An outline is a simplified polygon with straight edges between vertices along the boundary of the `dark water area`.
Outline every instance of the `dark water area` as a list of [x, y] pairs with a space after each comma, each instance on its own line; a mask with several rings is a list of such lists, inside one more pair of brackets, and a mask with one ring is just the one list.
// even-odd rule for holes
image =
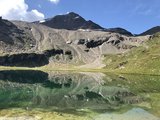
[[[139, 116], [143, 120], [159, 120], [160, 115], [160, 76], [134, 75], [119, 75], [99, 73], [83, 73], [61, 72], [50, 72], [46, 73], [41, 71], [10, 71], [0, 71], [0, 120], [4, 117], [3, 115], [5, 111], [13, 117], [11, 113], [15, 115], [19, 116], [18, 112], [14, 113], [17, 109], [24, 113], [28, 111], [33, 111], [30, 116], [35, 116], [39, 114], [34, 115], [35, 111], [45, 111], [46, 115], [51, 112], [55, 112], [59, 115], [57, 119], [67, 119], [60, 114], [66, 114], [72, 115], [72, 118], [77, 115], [82, 118], [78, 119], [93, 119], [98, 120], [105, 119], [107, 120], [113, 118], [116, 120], [121, 117], [122, 119], [129, 120], [135, 120], [140, 118], [130, 117], [130, 113], [132, 115]], [[50, 114], [51, 118], [45, 118], [48, 119], [53, 119], [54, 114]], [[45, 115], [40, 117], [44, 119]], [[39, 119], [30, 117], [32, 118], [27, 119]], [[10, 119], [9, 117], [4, 119]]]

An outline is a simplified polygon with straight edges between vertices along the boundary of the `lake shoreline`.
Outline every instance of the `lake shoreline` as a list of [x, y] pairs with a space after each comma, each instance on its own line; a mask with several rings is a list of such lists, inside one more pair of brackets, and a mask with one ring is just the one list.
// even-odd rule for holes
[[144, 71], [140, 72], [129, 72], [131, 71], [127, 72], [122, 70], [113, 70], [103, 69], [103, 68], [101, 69], [97, 68], [99, 69], [94, 68], [96, 69], [91, 68], [93, 69], [86, 68], [85, 70], [85, 68], [81, 69], [74, 67], [76, 68], [71, 68], [65, 67], [68, 69], [60, 68], [53, 68], [55, 69], [50, 68], [46, 67], [48, 68], [42, 67], [12, 67], [0, 66], [0, 71], [7, 70], [35, 70], [35, 71], [37, 70], [45, 72], [54, 71], [63, 71], [78, 72], [100, 72], [105, 73], [118, 74], [122, 74], [137, 75], [147, 75], [156, 76], [160, 76], [160, 73], [156, 73], [142, 72]]

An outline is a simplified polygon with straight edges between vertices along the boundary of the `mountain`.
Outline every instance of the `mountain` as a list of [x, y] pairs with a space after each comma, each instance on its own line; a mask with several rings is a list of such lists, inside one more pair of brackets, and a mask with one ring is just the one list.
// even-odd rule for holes
[[[106, 54], [120, 54], [129, 51], [129, 50], [142, 44], [148, 38], [142, 37], [143, 38], [137, 37], [132, 37], [127, 36], [117, 33], [92, 29], [88, 30], [81, 29], [75, 30], [60, 29], [56, 29], [37, 23], [31, 23], [20, 21], [10, 21], [1, 19], [0, 24], [0, 65], [7, 66], [17, 66], [32, 67], [48, 65], [53, 65], [57, 63], [76, 65], [83, 65], [80, 67], [101, 67], [105, 65], [102, 62], [102, 56]], [[87, 25], [92, 26], [94, 25], [90, 20]], [[76, 15], [72, 13], [69, 14], [75, 17]]]
[[82, 17], [76, 13], [72, 12], [70, 12], [70, 13], [62, 15], [58, 15], [52, 18], [43, 20], [38, 22], [39, 23], [40, 23], [49, 27], [57, 29], [63, 29], [72, 30], [85, 29], [90, 30], [88, 29], [93, 30], [99, 30], [109, 32], [113, 32], [118, 33], [129, 36], [133, 36], [132, 33], [122, 28], [112, 28], [108, 29], [104, 28], [90, 20], [86, 20]]
[[70, 13], [63, 15], [58, 15], [50, 19], [46, 20], [43, 20], [45, 21], [40, 24], [42, 24], [52, 28], [59, 29], [75, 30], [80, 29], [102, 29], [104, 28], [95, 23], [91, 21], [92, 20], [87, 21], [82, 17], [79, 15], [73, 12], [70, 12]]
[[160, 26], [155, 26], [157, 27], [154, 27], [140, 34], [141, 35], [152, 35], [158, 32], [160, 32]]

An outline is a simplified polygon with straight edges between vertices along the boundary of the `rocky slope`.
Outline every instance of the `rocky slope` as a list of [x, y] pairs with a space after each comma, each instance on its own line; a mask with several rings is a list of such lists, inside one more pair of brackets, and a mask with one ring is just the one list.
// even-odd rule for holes
[[[31, 67], [42, 66], [49, 64], [59, 63], [68, 64], [81, 65], [94, 63], [96, 67], [101, 66], [100, 64], [96, 65], [100, 61], [102, 60], [102, 56], [106, 54], [117, 54], [126, 52], [135, 47], [143, 45], [146, 40], [148, 40], [148, 36], [139, 37], [127, 36], [117, 33], [112, 30], [112, 32], [100, 30], [97, 30], [97, 27], [91, 27], [86, 24], [86, 29], [78, 29], [77, 23], [74, 20], [72, 24], [67, 23], [68, 25], [65, 24], [57, 29], [51, 28], [52, 26], [48, 27], [44, 25], [37, 23], [29, 23], [21, 21], [9, 21], [1, 19], [0, 22], [0, 56], [1, 54], [0, 61], [0, 65], [11, 66], [27, 66]], [[76, 17], [77, 14], [71, 13], [67, 15]], [[76, 29], [78, 30], [68, 30], [64, 27], [71, 27], [71, 29]], [[56, 18], [57, 19], [63, 20], [63, 16]], [[96, 26], [93, 22], [91, 26]], [[83, 18], [79, 18], [84, 21], [86, 21]], [[59, 29], [63, 27], [66, 29]], [[71, 19], [67, 18], [69, 21]]]

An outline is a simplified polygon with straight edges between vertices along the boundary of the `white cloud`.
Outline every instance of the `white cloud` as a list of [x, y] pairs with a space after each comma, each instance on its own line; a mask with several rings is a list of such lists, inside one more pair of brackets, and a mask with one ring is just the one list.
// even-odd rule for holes
[[35, 9], [30, 11], [28, 11], [28, 6], [25, 2], [24, 0], [0, 0], [0, 16], [1, 16], [6, 19], [13, 20], [17, 20], [30, 21], [34, 21], [44, 19], [44, 14]]
[[60, 0], [48, 0], [51, 2], [55, 4], [59, 3]]

